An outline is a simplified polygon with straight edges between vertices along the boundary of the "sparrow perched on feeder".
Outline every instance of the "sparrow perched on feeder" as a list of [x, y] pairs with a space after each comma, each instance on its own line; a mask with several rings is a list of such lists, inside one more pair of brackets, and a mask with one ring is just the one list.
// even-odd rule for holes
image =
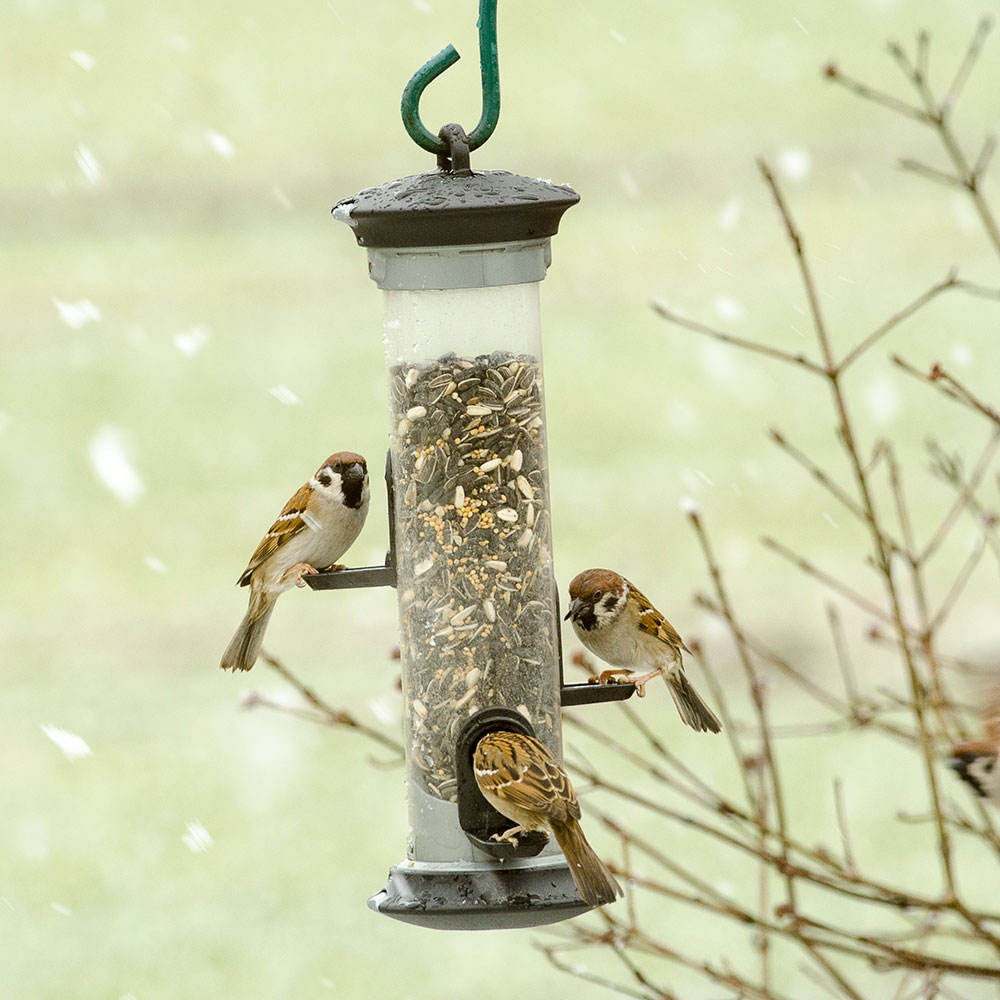
[[517, 825], [495, 839], [516, 841], [516, 833], [541, 830], [554, 838], [567, 861], [578, 892], [583, 900], [594, 907], [614, 901], [621, 892], [620, 886], [587, 842], [580, 826], [580, 806], [566, 772], [546, 746], [531, 736], [509, 731], [494, 731], [483, 737], [476, 746], [473, 759], [473, 771], [480, 791], [489, 804]]
[[357, 538], [365, 522], [370, 498], [366, 460], [360, 455], [345, 451], [331, 455], [308, 482], [293, 495], [255, 550], [247, 567], [237, 582], [250, 588], [249, 609], [220, 661], [222, 669], [249, 670], [257, 659], [266, 627], [278, 595], [294, 586], [304, 586], [302, 576], [342, 568], [335, 563]]
[[948, 764], [978, 795], [1000, 805], [1000, 686], [992, 692], [985, 715], [985, 725], [986, 739], [955, 744], [950, 750]]
[[683, 722], [697, 731], [721, 732], [721, 723], [695, 690], [683, 671], [682, 651], [690, 652], [675, 629], [638, 589], [623, 577], [613, 571], [594, 568], [580, 573], [571, 581], [569, 589], [571, 602], [565, 618], [571, 620], [577, 636], [589, 651], [612, 666], [597, 677], [601, 684], [617, 678], [636, 685], [639, 695], [644, 696], [646, 683], [658, 674], [663, 676]]

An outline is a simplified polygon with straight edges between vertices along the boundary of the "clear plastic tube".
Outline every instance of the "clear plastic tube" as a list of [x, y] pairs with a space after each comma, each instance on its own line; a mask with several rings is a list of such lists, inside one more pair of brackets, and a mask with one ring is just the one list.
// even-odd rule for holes
[[499, 704], [522, 712], [554, 754], [561, 757], [556, 595], [552, 568], [549, 495], [542, 379], [538, 281], [475, 288], [384, 291], [384, 334], [390, 393], [400, 631], [411, 812], [410, 858], [417, 860], [446, 860], [421, 847], [425, 796], [444, 804], [456, 801], [455, 740], [463, 724], [475, 710]]

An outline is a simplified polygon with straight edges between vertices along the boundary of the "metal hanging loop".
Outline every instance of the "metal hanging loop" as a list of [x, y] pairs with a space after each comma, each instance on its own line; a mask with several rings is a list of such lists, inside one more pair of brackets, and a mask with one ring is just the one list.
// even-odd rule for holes
[[[478, 26], [483, 102], [480, 120], [467, 137], [469, 151], [474, 150], [483, 145], [492, 134], [498, 122], [500, 109], [499, 70], [498, 62], [496, 16], [497, 0], [480, 0]], [[461, 57], [450, 43], [416, 72], [404, 88], [401, 101], [401, 111], [404, 127], [414, 142], [429, 152], [443, 156], [450, 155], [449, 145], [426, 128], [420, 118], [418, 104], [425, 88]]]
[[439, 169], [450, 173], [456, 176], [470, 176], [472, 172], [470, 167], [469, 146], [469, 139], [460, 125], [452, 123], [442, 127], [439, 133], [439, 137], [446, 145], [448, 151], [444, 154], [439, 153], [437, 157], [437, 164]]

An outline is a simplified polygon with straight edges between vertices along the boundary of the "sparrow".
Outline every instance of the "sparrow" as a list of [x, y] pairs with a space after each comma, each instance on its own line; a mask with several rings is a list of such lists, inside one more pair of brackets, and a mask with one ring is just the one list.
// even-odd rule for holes
[[579, 895], [590, 906], [600, 906], [614, 901], [623, 890], [585, 839], [579, 821], [581, 814], [579, 803], [566, 772], [547, 747], [532, 736], [509, 731], [495, 731], [487, 734], [477, 744], [473, 757], [473, 771], [479, 790], [490, 805], [518, 825], [494, 837], [499, 841], [512, 841], [516, 846], [518, 833], [539, 830], [554, 838], [567, 861]]
[[257, 659], [268, 622], [278, 595], [294, 586], [304, 586], [302, 576], [343, 568], [336, 563], [358, 536], [366, 520], [370, 495], [366, 461], [361, 455], [344, 451], [328, 457], [312, 478], [293, 495], [257, 547], [237, 584], [250, 587], [249, 609], [220, 661], [222, 669], [249, 670]]
[[986, 739], [955, 744], [950, 750], [948, 765], [955, 770], [959, 777], [969, 785], [978, 796], [1000, 804], [1000, 686], [993, 693], [987, 704], [985, 715], [985, 725]]
[[616, 572], [595, 568], [580, 573], [571, 581], [569, 589], [571, 602], [565, 618], [571, 620], [577, 636], [588, 650], [615, 668], [602, 672], [597, 679], [600, 684], [619, 678], [635, 685], [640, 696], [644, 696], [646, 683], [658, 674], [663, 676], [683, 722], [697, 731], [721, 732], [719, 720], [694, 689], [683, 670], [682, 652], [690, 652], [677, 632], [669, 622], [634, 585]]

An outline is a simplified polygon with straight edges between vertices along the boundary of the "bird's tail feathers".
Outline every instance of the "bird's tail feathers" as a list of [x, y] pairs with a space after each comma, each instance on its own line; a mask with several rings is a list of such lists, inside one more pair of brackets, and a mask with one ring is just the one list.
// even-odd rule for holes
[[722, 728], [721, 722], [704, 701], [681, 670], [675, 670], [665, 675], [669, 691], [683, 722], [694, 730], [718, 733]]
[[275, 602], [274, 598], [260, 602], [251, 600], [249, 609], [223, 655], [220, 665], [222, 669], [247, 671], [253, 666], [259, 655], [263, 639]]
[[576, 887], [582, 899], [593, 907], [613, 902], [622, 891], [620, 886], [586, 840], [579, 822], [573, 819], [570, 823], [552, 823], [552, 832], [568, 863]]

